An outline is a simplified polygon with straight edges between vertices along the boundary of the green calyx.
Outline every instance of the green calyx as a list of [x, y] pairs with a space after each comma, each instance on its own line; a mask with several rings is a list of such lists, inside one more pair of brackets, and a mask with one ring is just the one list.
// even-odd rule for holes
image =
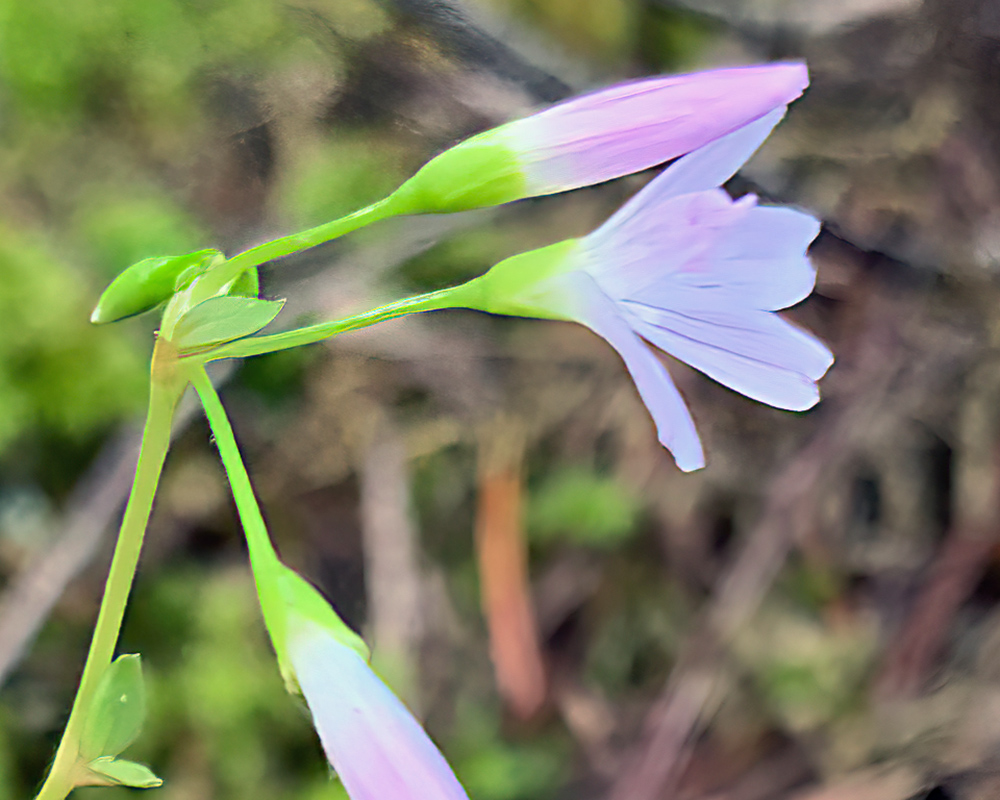
[[279, 561], [273, 560], [262, 571], [259, 564], [254, 564], [254, 569], [263, 616], [277, 656], [281, 673], [290, 692], [298, 693], [298, 686], [289, 652], [290, 641], [306, 623], [312, 623], [325, 629], [334, 639], [356, 651], [367, 661], [370, 656], [369, 649], [359, 635], [349, 628], [318, 590], [302, 577]]
[[510, 257], [496, 264], [486, 273], [467, 284], [468, 289], [462, 300], [470, 307], [497, 314], [550, 319], [567, 319], [565, 315], [552, 306], [551, 298], [539, 295], [538, 288], [542, 282], [572, 267], [573, 256], [579, 245], [579, 239], [570, 239]]
[[528, 193], [526, 181], [515, 152], [504, 143], [500, 128], [481, 133], [441, 153], [426, 164], [387, 199], [388, 206], [397, 214], [448, 213], [507, 203], [525, 197]]
[[224, 256], [216, 249], [206, 249], [185, 255], [148, 258], [130, 266], [120, 273], [104, 291], [91, 315], [91, 322], [95, 324], [105, 324], [148, 311], [168, 300]]

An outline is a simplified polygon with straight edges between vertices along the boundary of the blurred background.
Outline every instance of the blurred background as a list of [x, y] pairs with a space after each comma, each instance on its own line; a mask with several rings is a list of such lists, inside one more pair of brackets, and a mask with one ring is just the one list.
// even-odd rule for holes
[[[423, 719], [474, 799], [976, 800], [1000, 794], [1000, 6], [997, 0], [578, 0], [0, 0], [0, 800], [31, 796], [57, 743], [82, 665], [136, 451], [154, 321], [146, 316], [98, 330], [87, 322], [98, 293], [117, 272], [141, 258], [216, 246], [231, 252], [347, 212], [381, 196], [451, 142], [576, 92], [643, 74], [806, 57], [813, 86], [730, 188], [802, 207], [825, 221], [812, 253], [819, 272], [816, 295], [789, 312], [838, 354], [816, 410], [794, 415], [758, 405], [671, 363], [707, 446], [709, 468], [687, 476], [674, 468], [614, 351], [581, 327], [450, 312], [399, 321], [322, 345], [233, 365], [217, 376], [280, 552], [315, 582], [374, 647], [375, 665]], [[152, 711], [143, 737], [126, 753], [163, 776], [165, 800], [340, 799], [303, 706], [286, 697], [261, 624], [233, 508], [205, 426], [192, 403], [178, 424], [119, 649], [143, 654]], [[393, 220], [263, 270], [264, 295], [290, 298], [284, 319], [325, 318], [473, 276], [506, 255], [591, 230], [642, 184], [649, 174], [561, 196], [448, 217]]]

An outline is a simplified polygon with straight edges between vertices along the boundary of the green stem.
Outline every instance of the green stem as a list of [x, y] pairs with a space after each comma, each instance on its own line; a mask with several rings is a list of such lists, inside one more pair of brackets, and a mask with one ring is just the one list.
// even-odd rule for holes
[[83, 724], [99, 682], [112, 660], [160, 475], [169, 448], [172, 416], [183, 387], [172, 378], [169, 361], [176, 357], [165, 355], [159, 343], [153, 355], [153, 377], [151, 381], [149, 404], [136, 471], [116, 545], [89, 651], [72, 709], [50, 771], [37, 796], [37, 800], [62, 800], [75, 786], [79, 767], [79, 742]]
[[202, 278], [206, 287], [212, 284], [209, 296], [247, 269], [275, 259], [291, 255], [338, 238], [374, 222], [393, 216], [397, 213], [390, 202], [391, 196], [348, 215], [312, 228], [255, 246], [232, 257]]
[[245, 357], [278, 351], [318, 342], [342, 333], [370, 326], [380, 322], [414, 313], [466, 306], [469, 298], [469, 288], [476, 279], [464, 284], [408, 298], [338, 320], [304, 327], [276, 334], [250, 337], [224, 344], [207, 352], [190, 354], [195, 358], [204, 362], [227, 358]]
[[220, 399], [203, 367], [190, 370], [189, 377], [201, 400], [222, 461], [228, 477], [246, 538], [252, 567], [258, 591], [265, 609], [273, 607], [265, 600], [277, 590], [273, 582], [266, 579], [274, 573], [279, 560], [271, 542], [230, 423]]
[[227, 475], [247, 541], [252, 570], [265, 623], [275, 649], [282, 675], [290, 692], [298, 693], [294, 669], [287, 650], [290, 618], [312, 619], [328, 629], [341, 641], [368, 658], [369, 654], [364, 642], [350, 630], [317, 590], [283, 564], [279, 559], [273, 547], [229, 421], [223, 406], [202, 364], [195, 364], [187, 373], [201, 399]]
[[369, 224], [395, 215], [388, 198], [386, 198], [348, 215], [324, 224], [256, 246], [234, 256], [229, 262], [240, 270], [295, 253], [333, 240]]

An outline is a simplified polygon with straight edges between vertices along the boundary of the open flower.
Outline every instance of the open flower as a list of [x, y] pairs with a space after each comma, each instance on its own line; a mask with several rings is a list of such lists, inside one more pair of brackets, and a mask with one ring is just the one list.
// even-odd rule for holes
[[790, 208], [758, 206], [753, 194], [734, 201], [720, 186], [750, 157], [784, 115], [780, 108], [673, 163], [592, 234], [512, 257], [460, 288], [461, 304], [496, 313], [570, 320], [582, 323], [607, 340], [619, 352], [656, 424], [660, 440], [684, 472], [704, 467], [704, 455], [692, 418], [661, 361], [641, 342], [642, 338], [738, 392], [778, 408], [804, 411], [819, 399], [816, 382], [832, 364], [832, 355], [822, 343], [772, 312], [798, 302], [811, 292], [816, 277], [805, 251], [820, 228], [815, 218]]
[[622, 84], [565, 101], [533, 115], [484, 132], [462, 142], [432, 159], [386, 201], [395, 213], [448, 212], [503, 203], [525, 197], [556, 193], [605, 181], [653, 167], [705, 145], [795, 100], [808, 84], [808, 72], [804, 63], [789, 62], [656, 77]]
[[327, 628], [305, 618], [293, 619], [287, 640], [288, 654], [299, 687], [309, 707], [326, 754], [352, 800], [467, 800], [467, 796], [443, 757], [405, 706], [374, 673], [359, 651], [340, 640]]

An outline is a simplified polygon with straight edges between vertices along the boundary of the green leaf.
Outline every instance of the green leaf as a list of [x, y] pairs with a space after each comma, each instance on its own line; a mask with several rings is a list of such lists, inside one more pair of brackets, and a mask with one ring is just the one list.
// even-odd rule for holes
[[102, 294], [90, 317], [93, 324], [103, 324], [148, 311], [170, 298], [175, 292], [188, 284], [198, 275], [204, 272], [216, 261], [223, 257], [219, 250], [207, 249], [180, 256], [148, 258], [130, 266], [118, 275]]
[[80, 756], [87, 761], [100, 756], [115, 756], [133, 742], [141, 730], [146, 714], [145, 690], [142, 676], [140, 655], [121, 655], [108, 668], [102, 677], [84, 722], [80, 743]]
[[259, 274], [255, 266], [244, 271], [235, 281], [227, 294], [235, 296], [240, 296], [254, 298], [258, 298], [260, 293]]
[[107, 756], [90, 761], [87, 766], [96, 780], [94, 785], [117, 785], [138, 788], [157, 788], [164, 782], [147, 767], [141, 764], [127, 760]]
[[270, 301], [238, 296], [222, 296], [211, 298], [193, 307], [178, 320], [173, 331], [172, 342], [180, 349], [187, 349], [226, 342], [245, 337], [255, 333], [267, 325], [277, 316], [284, 304], [284, 300]]

